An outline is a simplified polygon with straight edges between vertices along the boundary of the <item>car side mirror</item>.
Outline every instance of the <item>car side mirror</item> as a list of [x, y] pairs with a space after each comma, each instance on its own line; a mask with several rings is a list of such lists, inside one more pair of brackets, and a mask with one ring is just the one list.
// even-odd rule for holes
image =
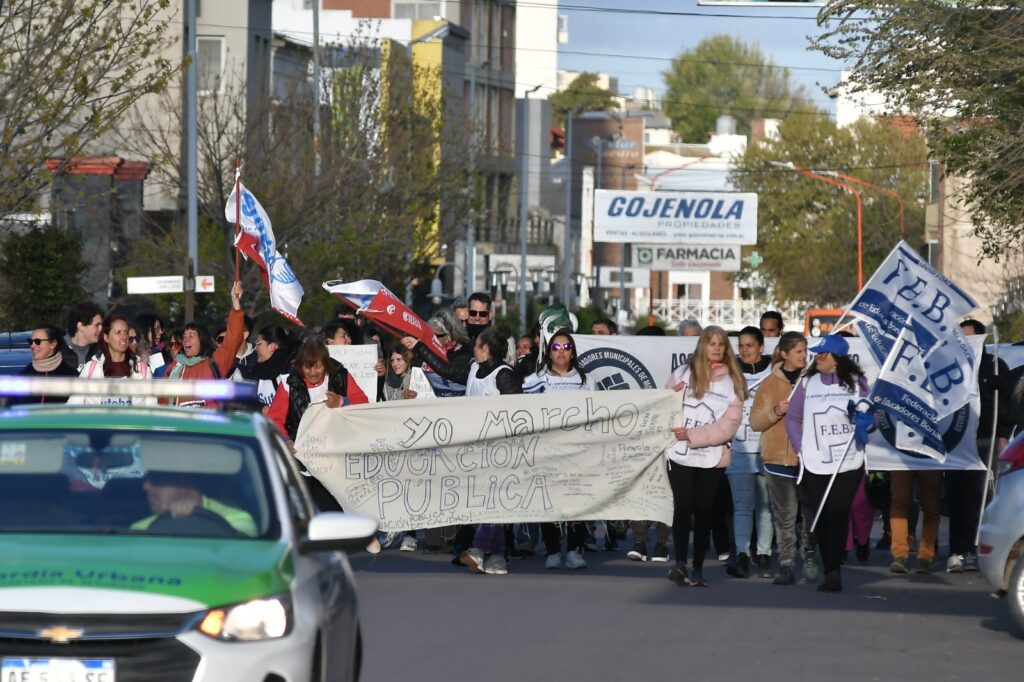
[[319, 551], [358, 551], [364, 549], [377, 532], [378, 524], [375, 519], [354, 513], [334, 512], [322, 512], [315, 515], [308, 524], [306, 536], [299, 546], [299, 552], [304, 553]]

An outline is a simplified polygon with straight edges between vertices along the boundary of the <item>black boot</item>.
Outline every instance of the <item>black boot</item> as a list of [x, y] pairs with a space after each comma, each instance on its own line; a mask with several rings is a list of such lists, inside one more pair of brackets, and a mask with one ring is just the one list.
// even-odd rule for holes
[[818, 591], [829, 592], [837, 592], [842, 591], [841, 576], [839, 571], [831, 571], [826, 573], [825, 578], [822, 584], [818, 586]]

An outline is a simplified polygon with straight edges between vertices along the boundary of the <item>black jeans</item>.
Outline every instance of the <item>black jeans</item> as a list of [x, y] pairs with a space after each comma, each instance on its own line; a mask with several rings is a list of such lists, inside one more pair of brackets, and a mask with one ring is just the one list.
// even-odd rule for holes
[[[545, 545], [546, 555], [559, 554], [562, 534], [559, 523], [540, 523], [541, 534]], [[567, 530], [567, 551], [583, 551], [585, 538], [585, 522], [571, 521], [566, 522]]]
[[709, 546], [716, 496], [725, 477], [725, 468], [712, 468], [708, 469], [685, 466], [677, 463], [669, 462], [668, 475], [674, 499], [673, 534], [677, 562], [683, 563], [687, 562], [691, 525], [691, 515], [693, 519], [694, 541], [693, 568], [701, 568]]
[[949, 516], [949, 542], [950, 554], [964, 555], [975, 550], [975, 540], [980, 518], [980, 510], [983, 492], [986, 481], [986, 471], [946, 470], [944, 474], [944, 484]]
[[[863, 475], [863, 468], [852, 470], [838, 474], [826, 501], [815, 530], [817, 544], [821, 551], [824, 570], [828, 572], [839, 572], [849, 530], [850, 516], [850, 509]], [[830, 479], [830, 475], [815, 474], [805, 471], [800, 486], [808, 513], [815, 514], [823, 498]], [[809, 529], [814, 520], [812, 516], [803, 521]]]

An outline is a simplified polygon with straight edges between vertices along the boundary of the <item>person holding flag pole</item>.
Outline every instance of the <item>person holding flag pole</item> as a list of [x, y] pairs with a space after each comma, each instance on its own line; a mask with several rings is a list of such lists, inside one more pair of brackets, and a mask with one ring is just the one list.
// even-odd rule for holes
[[[787, 434], [800, 459], [801, 475], [798, 486], [808, 508], [818, 507], [818, 515], [812, 524], [822, 556], [825, 575], [820, 591], [837, 592], [842, 590], [840, 570], [848, 532], [851, 506], [863, 475], [864, 453], [868, 430], [875, 420], [866, 397], [870, 391], [864, 373], [849, 353], [849, 344], [841, 335], [828, 335], [809, 351], [815, 353], [814, 365], [798, 383], [790, 401], [785, 423]], [[851, 453], [851, 446], [856, 438], [858, 447]]]

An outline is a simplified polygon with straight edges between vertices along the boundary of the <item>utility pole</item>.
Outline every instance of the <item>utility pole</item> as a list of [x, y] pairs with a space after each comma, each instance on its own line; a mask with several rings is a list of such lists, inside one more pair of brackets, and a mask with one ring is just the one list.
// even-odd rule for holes
[[475, 290], [475, 230], [474, 217], [477, 195], [477, 181], [475, 173], [476, 149], [477, 140], [476, 129], [477, 124], [476, 105], [476, 74], [477, 66], [475, 58], [476, 47], [472, 44], [476, 41], [479, 46], [479, 37], [473, 33], [474, 27], [475, 0], [468, 0], [469, 4], [470, 43], [469, 56], [470, 80], [469, 111], [470, 116], [469, 133], [469, 173], [470, 191], [468, 196], [470, 204], [466, 229], [465, 246], [465, 296], [466, 300]]
[[320, 6], [321, 0], [314, 0], [313, 7], [313, 93], [314, 97], [313, 106], [313, 136], [315, 157], [314, 162], [314, 177], [319, 179], [321, 172], [320, 141], [320, 38], [319, 30]]
[[527, 270], [527, 250], [529, 223], [528, 206], [528, 192], [527, 183], [529, 172], [528, 164], [529, 160], [529, 96], [542, 86], [538, 85], [524, 93], [522, 109], [522, 121], [520, 129], [522, 134], [520, 148], [522, 157], [521, 162], [520, 195], [520, 267], [518, 275], [518, 295], [520, 334], [527, 333], [526, 316], [526, 297], [525, 278]]
[[[630, 308], [627, 301], [627, 296], [625, 272], [627, 253], [627, 245], [624, 241], [621, 245], [620, 256], [620, 309], [625, 311], [628, 315]], [[621, 168], [620, 181], [620, 190], [626, 190], [626, 171], [635, 169], [635, 164], [629, 164]]]
[[197, 70], [198, 66], [197, 37], [197, 0], [186, 0], [185, 27], [189, 65], [186, 71], [186, 188], [188, 260], [185, 275], [185, 321], [192, 321], [194, 317], [194, 282], [193, 278], [198, 271], [198, 236], [197, 157]]
[[575, 110], [570, 110], [567, 115], [565, 143], [565, 161], [567, 169], [565, 185], [565, 218], [563, 246], [562, 289], [562, 301], [567, 309], [571, 309], [571, 293], [576, 260], [574, 250], [572, 214], [572, 194], [573, 172], [572, 145], [572, 120], [575, 114]]

